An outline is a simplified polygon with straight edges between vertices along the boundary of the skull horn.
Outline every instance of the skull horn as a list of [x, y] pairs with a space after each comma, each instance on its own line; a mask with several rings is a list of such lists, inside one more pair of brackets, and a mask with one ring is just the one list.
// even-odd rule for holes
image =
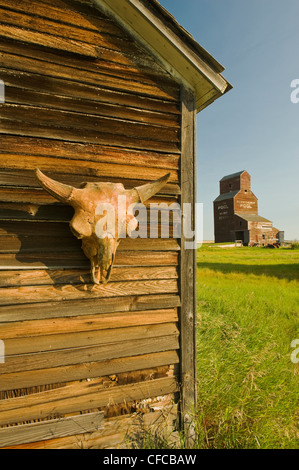
[[137, 191], [141, 202], [143, 203], [159, 192], [169, 179], [171, 174], [169, 173], [154, 182], [133, 188]]
[[50, 178], [45, 175], [37, 168], [35, 172], [36, 176], [42, 187], [50, 193], [54, 197], [60, 201], [65, 203], [69, 202], [72, 195], [74, 189], [73, 187], [56, 181]]

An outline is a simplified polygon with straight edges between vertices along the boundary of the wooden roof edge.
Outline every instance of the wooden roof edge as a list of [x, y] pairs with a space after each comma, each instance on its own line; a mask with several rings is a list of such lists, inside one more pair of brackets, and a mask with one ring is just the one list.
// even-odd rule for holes
[[167, 71], [195, 91], [197, 106], [197, 111], [200, 111], [221, 96], [228, 92], [233, 86], [220, 74], [224, 69], [208, 52], [197, 43], [194, 39], [174, 18], [168, 11], [161, 6], [157, 0], [92, 0], [96, 6], [112, 16], [128, 30], [162, 62]]
[[174, 33], [178, 35], [197, 53], [206, 61], [208, 65], [216, 71], [214, 72], [220, 73], [225, 70], [224, 66], [217, 61], [211, 54], [196, 41], [193, 37], [183, 26], [179, 24], [175, 17], [166, 9], [160, 4], [158, 0], [139, 0], [144, 4], [150, 9], [163, 16], [168, 26], [172, 29]]

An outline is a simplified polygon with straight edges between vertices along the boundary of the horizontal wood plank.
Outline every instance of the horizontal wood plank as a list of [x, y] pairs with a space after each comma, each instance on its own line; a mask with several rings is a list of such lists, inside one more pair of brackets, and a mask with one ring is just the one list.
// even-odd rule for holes
[[[38, 238], [41, 237], [40, 246], [42, 246], [47, 243], [51, 243], [53, 237], [44, 235], [40, 232], [39, 223], [36, 223], [36, 227], [32, 227], [32, 232], [30, 231], [26, 234], [21, 234], [19, 238], [17, 231], [17, 225], [15, 228], [15, 234], [2, 235], [0, 236], [1, 244], [1, 251], [9, 251], [13, 252], [15, 250], [19, 251], [21, 241], [25, 246], [23, 247], [24, 251], [29, 252], [41, 251], [33, 248], [34, 243], [38, 244]], [[121, 239], [118, 249], [116, 253], [131, 251], [180, 251], [180, 246], [177, 241], [178, 240], [168, 238], [163, 239], [151, 238], [132, 238], [129, 237]], [[78, 247], [81, 251], [81, 241], [76, 239], [71, 233], [67, 233], [67, 224], [62, 224], [66, 226], [62, 230], [66, 232], [62, 236], [60, 231], [54, 242], [55, 244], [59, 238], [59, 242], [63, 248], [57, 247], [55, 249], [45, 249], [45, 251], [51, 251], [54, 253], [58, 253], [62, 250], [67, 251], [73, 251], [77, 252]], [[36, 237], [33, 243], [25, 238]], [[69, 249], [66, 248], [69, 243], [73, 247]], [[29, 223], [35, 225], [35, 223], [29, 222]]]
[[177, 280], [168, 280], [140, 281], [117, 282], [98, 285], [89, 284], [72, 286], [73, 285], [64, 285], [60, 287], [46, 286], [10, 288], [5, 288], [1, 290], [0, 305], [10, 305], [43, 302], [72, 300], [77, 299], [100, 299], [112, 297], [153, 294], [172, 293], [174, 294], [178, 292]]
[[[0, 236], [1, 244], [0, 253], [20, 253], [20, 255], [28, 253], [38, 253], [42, 257], [48, 253], [57, 254], [64, 251], [70, 258], [73, 251], [76, 258], [82, 257], [81, 248], [81, 241], [76, 239], [71, 233], [64, 236], [52, 237], [41, 236], [39, 232], [39, 227], [35, 227], [37, 231], [33, 234], [23, 235], [17, 236], [12, 234]], [[118, 254], [129, 251], [179, 251], [180, 247], [176, 239], [148, 238], [127, 238], [121, 239], [117, 252]], [[115, 264], [126, 264], [121, 262], [116, 258]]]
[[[55, 238], [60, 240], [66, 238], [71, 240], [75, 237], [71, 232], [69, 223], [73, 216], [73, 210], [71, 207], [69, 211], [64, 213], [68, 215], [67, 220], [54, 222], [49, 217], [47, 220], [39, 221], [34, 220], [30, 221], [20, 220], [2, 220], [0, 224], [0, 238], [4, 244], [6, 237], [16, 238], [31, 237], [42, 237], [45, 242], [47, 238]], [[156, 206], [152, 207], [150, 211], [147, 209], [146, 213], [147, 217], [138, 216], [138, 220], [145, 224], [145, 219], [151, 222], [150, 212], [153, 214], [152, 219], [153, 227], [160, 227], [168, 222], [167, 214], [168, 210], [168, 205], [166, 199], [156, 202], [158, 198], [155, 197], [154, 204], [166, 203], [167, 205], [156, 208]], [[123, 247], [135, 246], [133, 248], [139, 247], [144, 250], [144, 244], [139, 241], [139, 238], [133, 239], [127, 237], [126, 242], [124, 238], [120, 242], [124, 242]], [[170, 249], [179, 250], [179, 246], [175, 242], [166, 240], [157, 242], [160, 249], [168, 250]], [[146, 246], [155, 250], [155, 242], [148, 237]], [[68, 209], [71, 206], [66, 206], [53, 204], [52, 208], [56, 210]], [[1, 221], [3, 207], [8, 206], [0, 203], [0, 219]], [[172, 223], [172, 217], [169, 217], [169, 224], [171, 229]], [[158, 223], [154, 219], [157, 215]], [[15, 205], [19, 207], [21, 211], [21, 205]], [[165, 219], [162, 220], [162, 214]], [[13, 207], [14, 203], [9, 206]], [[17, 189], [13, 190], [17, 193]]]
[[[13, 153], [8, 154], [0, 153], [0, 172], [3, 167], [3, 169], [30, 170], [33, 172], [38, 165], [44, 171], [54, 171], [58, 168], [63, 173], [79, 175], [84, 179], [84, 176], [93, 176], [106, 178], [113, 177], [117, 174], [119, 178], [128, 179], [136, 179], [133, 170], [132, 165], [127, 165], [74, 160], [55, 157], [56, 158], [30, 155], [24, 155], [20, 156]], [[145, 168], [139, 168], [140, 174], [144, 178], [151, 180], [159, 179], [168, 172], [164, 169], [160, 169], [144, 167]], [[178, 183], [178, 172], [175, 170], [167, 170], [170, 174], [169, 182]]]
[[[71, 206], [58, 203], [52, 197], [52, 203], [48, 204], [49, 200], [46, 190], [38, 193], [33, 191], [19, 190], [16, 188], [6, 188], [2, 190], [0, 188], [0, 197], [13, 200], [24, 198], [28, 202], [0, 202], [0, 216], [1, 226], [14, 221], [18, 223], [36, 222], [43, 223], [47, 221], [51, 224], [59, 222], [64, 225], [70, 222], [74, 215], [74, 211]], [[174, 203], [177, 204], [177, 199], [169, 197], [157, 196], [144, 205], [149, 209], [150, 204], [158, 204], [157, 210], [155, 207], [151, 208], [151, 213], [147, 210], [148, 229], [149, 223], [152, 219], [152, 228], [156, 230], [159, 229], [158, 234], [153, 236], [160, 238], [161, 225], [165, 226], [165, 222], [161, 218], [162, 209], [165, 216], [165, 210], [161, 204], [169, 206]], [[169, 229], [170, 229], [169, 237], [173, 237], [172, 231], [173, 221], [170, 215]], [[142, 220], [141, 215], [137, 217], [139, 222], [145, 223], [145, 216]], [[38, 224], [35, 228], [35, 236], [39, 231]], [[17, 229], [11, 229], [11, 233], [15, 233]], [[149, 230], [147, 237], [152, 236]], [[30, 194], [32, 194], [32, 200], [30, 203]], [[59, 231], [52, 236], [58, 236]], [[158, 226], [156, 221], [158, 215]], [[22, 234], [20, 230], [16, 233]]]
[[103, 389], [101, 385], [97, 386], [91, 382], [80, 383], [73, 386], [71, 385], [64, 388], [13, 399], [3, 400], [0, 404], [0, 425], [19, 423], [20, 418], [25, 421], [41, 418], [57, 417], [70, 413], [104, 407], [110, 404], [128, 402], [164, 395], [178, 391], [178, 386], [174, 377], [169, 378], [162, 378], [128, 385], [111, 387], [107, 389]]
[[[46, 21], [38, 16], [35, 16], [33, 10], [28, 14], [0, 8], [1, 23], [7, 26], [12, 26], [22, 30], [24, 35], [23, 41], [37, 45], [46, 46], [55, 48], [57, 42], [60, 49], [73, 52], [70, 48], [73, 44], [85, 47], [89, 53], [85, 56], [95, 57], [89, 51], [90, 46], [93, 46], [100, 60], [96, 61], [96, 64], [99, 68], [125, 65], [127, 70], [129, 69], [137, 73], [140, 77], [145, 79], [145, 76], [140, 74], [142, 70], [146, 71], [148, 75], [152, 76], [154, 72], [159, 73], [162, 79], [170, 81], [165, 72], [146, 51], [113, 22], [107, 19], [99, 19], [93, 18], [98, 27], [94, 30], [75, 27], [58, 22], [51, 18]], [[87, 67], [91, 69], [94, 61], [81, 61], [78, 67], [81, 68]], [[8, 38], [19, 39], [21, 33], [15, 33], [4, 36]], [[71, 43], [66, 50], [60, 40], [65, 40], [66, 37]], [[48, 61], [51, 56], [52, 52], [46, 51], [46, 57]], [[50, 59], [55, 62], [59, 61], [59, 56]], [[66, 63], [72, 64], [71, 60], [67, 56]], [[26, 49], [22, 48], [23, 55], [26, 55]], [[38, 48], [34, 46], [34, 52], [38, 53]], [[37, 39], [34, 41], [30, 40], [32, 36]], [[73, 59], [73, 61], [78, 61], [78, 59]]]
[[[61, 182], [67, 184], [77, 187], [79, 187], [82, 182], [109, 182], [122, 183], [127, 190], [135, 187], [150, 181], [142, 178], [142, 174], [138, 177], [141, 179], [131, 179], [124, 180], [116, 176], [107, 178], [95, 175], [91, 176], [71, 175], [60, 173], [58, 168], [56, 172], [47, 172], [47, 176], [48, 176]], [[41, 188], [32, 170], [22, 170], [18, 171], [14, 170], [2, 170], [0, 173], [0, 186], [8, 186], [11, 188], [37, 188], [40, 190]], [[180, 187], [176, 184], [166, 184], [160, 191], [159, 195], [176, 196], [180, 193]]]
[[[14, 270], [4, 271], [0, 270], [0, 287], [15, 287], [26, 286], [49, 285], [68, 284], [72, 283], [79, 284], [85, 284], [90, 282], [90, 269], [86, 270], [54, 270], [50, 272], [45, 270], [30, 270], [12, 271]], [[160, 266], [158, 267], [114, 267], [111, 275], [110, 282], [120, 281], [137, 280], [164, 279], [177, 279], [178, 276], [176, 267], [168, 266]]]
[[[122, 71], [129, 74], [136, 74], [136, 78], [145, 83], [152, 83], [158, 80], [167, 88], [171, 90], [171, 94], [177, 94], [178, 85], [159, 63], [138, 44], [134, 39], [130, 38], [123, 33], [118, 38], [115, 34], [106, 33], [112, 23], [104, 22], [104, 26], [93, 32], [82, 30], [75, 28], [66, 27], [59, 22], [58, 24], [51, 21], [52, 31], [57, 28], [66, 30], [68, 35], [75, 39], [76, 43], [95, 47], [98, 53], [98, 58], [85, 56], [81, 57], [74, 54], [69, 54], [65, 51], [57, 49], [46, 48], [38, 43], [25, 44], [8, 37], [0, 38], [1, 50], [5, 52], [16, 54], [21, 57], [27, 57], [45, 61], [60, 65], [64, 65], [78, 69], [94, 72], [98, 69], [105, 73], [119, 73]], [[41, 29], [45, 30], [43, 24]], [[56, 33], [52, 36], [56, 37]]]
[[[17, 236], [14, 234], [0, 236], [0, 253], [13, 253], [20, 254], [20, 259], [23, 254], [34, 253], [38, 253], [37, 258], [42, 258], [44, 254], [53, 253], [54, 255], [60, 253], [74, 253], [76, 258], [77, 250], [81, 250], [81, 242], [71, 235], [51, 237], [43, 236], [39, 236], [38, 226], [32, 238], [28, 235]], [[120, 240], [119, 252], [130, 251], [154, 251], [158, 250], [173, 251], [179, 251], [179, 246], [176, 239], [171, 239], [161, 238], [161, 230], [167, 230], [168, 236], [172, 237], [173, 228], [166, 225], [161, 226], [153, 223], [150, 227], [148, 223], [147, 228], [147, 236], [150, 237], [150, 231], [155, 228], [158, 238], [142, 238], [134, 239], [128, 238]], [[138, 241], [134, 243], [137, 239]]]
[[34, 106], [3, 104], [1, 107], [1, 119], [13, 121], [23, 121], [29, 124], [35, 125], [39, 124], [43, 127], [55, 128], [56, 127], [70, 129], [76, 129], [81, 132], [87, 130], [113, 134], [116, 140], [118, 135], [123, 135], [137, 139], [147, 139], [166, 142], [170, 141], [177, 142], [179, 137], [177, 129], [143, 123], [132, 122], [127, 120], [105, 117], [89, 114], [57, 110]]
[[108, 89], [138, 93], [142, 95], [172, 101], [179, 101], [179, 91], [177, 86], [170, 86], [169, 83], [160, 85], [158, 79], [149, 81], [142, 77], [139, 82], [137, 76], [134, 80], [134, 74], [129, 72], [119, 71], [116, 69], [109, 73], [105, 70], [94, 72], [84, 69], [80, 69], [76, 68], [76, 73], [74, 77], [74, 69], [71, 67], [50, 62], [40, 60], [36, 60], [30, 57], [20, 56], [4, 52], [3, 51], [0, 63], [0, 67], [2, 67], [32, 73], [36, 73], [50, 77], [70, 79], [85, 84], [89, 84], [108, 87]]
[[[3, 449], [52, 449], [101, 449], [122, 448], [127, 445], [127, 439], [124, 437], [132, 432], [132, 429], [137, 430], [152, 429], [153, 424], [157, 430], [163, 419], [163, 426], [169, 424], [170, 429], [174, 429], [174, 423], [177, 418], [177, 406], [175, 402], [174, 394], [168, 394], [162, 402], [158, 398], [151, 401], [150, 411], [140, 415], [139, 413], [136, 415], [132, 409], [133, 414], [121, 415], [117, 417], [105, 419], [105, 425], [104, 429], [97, 432], [66, 437], [54, 440], [42, 441], [29, 444], [6, 447]], [[160, 408], [154, 411], [156, 405]]]
[[30, 91], [10, 86], [5, 84], [5, 102], [8, 104], [33, 106], [59, 110], [112, 118], [116, 119], [118, 118], [133, 121], [137, 123], [141, 122], [145, 124], [151, 124], [161, 126], [170, 127], [174, 129], [179, 127], [179, 117], [175, 115], [152, 111], [143, 110], [115, 104], [104, 103], [99, 100], [95, 102], [91, 100], [84, 100], [77, 98], [63, 97], [52, 94], [46, 94], [44, 89], [42, 93]]
[[132, 312], [114, 312], [109, 314], [93, 315], [84, 315], [75, 317], [43, 319], [43, 320], [26, 321], [5, 323], [0, 323], [1, 333], [1, 339], [16, 339], [24, 337], [29, 337], [34, 341], [34, 337], [46, 335], [54, 335], [68, 333], [72, 333], [88, 331], [93, 331], [140, 326], [174, 322], [178, 322], [178, 313], [175, 307], [170, 309], [162, 309]]
[[5, 355], [6, 361], [10, 361], [10, 356], [44, 352], [48, 351], [63, 350], [83, 347], [100, 346], [111, 343], [126, 341], [133, 341], [141, 339], [153, 338], [157, 338], [161, 336], [174, 335], [179, 335], [177, 327], [174, 323], [163, 323], [160, 324], [125, 327], [126, 328], [117, 327], [113, 329], [96, 330], [92, 330], [81, 332], [67, 332], [48, 335], [46, 331], [44, 336], [25, 337], [11, 338], [5, 339]]
[[[33, 73], [6, 68], [4, 62], [0, 70], [0, 75], [7, 87], [17, 87], [22, 91], [26, 90], [34, 92], [47, 93], [56, 97], [74, 98], [87, 101], [93, 103], [95, 107], [101, 103], [114, 105], [117, 107], [126, 107], [128, 111], [136, 111], [136, 116], [146, 110], [150, 112], [158, 113], [166, 115], [176, 115], [173, 117], [169, 119], [176, 119], [180, 114], [180, 109], [179, 102], [165, 100], [154, 97], [138, 95], [132, 91], [125, 91], [111, 90], [107, 88], [90, 84], [74, 81], [74, 77], [69, 77], [69, 79], [52, 76], [42, 75], [37, 71]], [[16, 54], [18, 51], [15, 43], [11, 48]], [[1, 49], [5, 49], [5, 46], [1, 45]]]
[[89, 300], [54, 302], [16, 305], [0, 306], [0, 322], [12, 322], [31, 320], [36, 320], [58, 318], [71, 318], [76, 316], [95, 315], [120, 312], [127, 312], [129, 316], [133, 312], [155, 309], [180, 307], [180, 296], [172, 294], [156, 294], [158, 295], [133, 296], [101, 299], [101, 302], [95, 302], [93, 299]]
[[5, 90], [5, 100], [7, 104], [20, 105], [36, 106], [59, 110], [106, 117], [117, 118], [138, 122], [160, 126], [170, 127], [174, 129], [179, 127], [178, 117], [177, 116], [159, 112], [143, 110], [114, 104], [107, 104], [99, 101], [85, 100], [74, 98], [57, 96], [53, 94], [49, 94], [29, 91], [23, 89], [15, 88], [6, 85]]
[[[48, 206], [47, 208], [50, 212], [48, 215], [47, 220], [54, 220], [50, 213], [54, 214], [53, 210], [55, 209], [55, 214], [61, 213], [65, 212], [64, 219], [66, 221], [66, 217], [73, 216], [69, 206], [66, 206], [60, 203], [47, 192], [40, 188], [18, 188], [0, 187], [0, 216], [3, 221], [4, 208], [8, 211], [9, 207], [12, 210], [30, 213], [29, 207], [36, 208], [36, 213], [39, 212], [39, 217], [44, 208], [43, 206]], [[174, 196], [155, 196], [146, 202], [145, 206], [150, 208], [150, 204], [165, 204], [170, 205], [178, 202], [178, 198]], [[8, 220], [7, 222], [2, 222], [0, 228], [0, 232], [3, 233], [2, 226], [10, 223]], [[49, 225], [56, 224], [50, 221]], [[58, 219], [55, 215], [54, 219]], [[57, 217], [62, 220], [61, 217]]]
[[[1, 225], [13, 221], [17, 224], [21, 222], [25, 224], [29, 221], [37, 221], [42, 223], [46, 221], [58, 222], [59, 221], [65, 223], [69, 222], [73, 216], [73, 209], [69, 206], [65, 206], [54, 202], [51, 204], [40, 204], [33, 201], [25, 203], [5, 202], [0, 202], [0, 217]], [[17, 193], [21, 196], [23, 190], [21, 189], [19, 193], [18, 188], [9, 188], [8, 195], [15, 199]], [[40, 192], [40, 197], [41, 201], [45, 201], [44, 195]], [[1, 178], [1, 171], [0, 173], [0, 180]], [[12, 195], [14, 191], [15, 195]], [[7, 194], [6, 191], [3, 192]], [[38, 227], [36, 227], [37, 231]]]
[[[76, 23], [75, 27], [69, 24], [65, 25], [63, 20], [49, 16], [46, 21], [38, 15], [36, 16], [33, 7], [22, 13], [18, 12], [8, 4], [9, 9], [1, 9], [1, 13], [2, 23], [24, 29], [32, 33], [46, 34], [55, 38], [68, 38], [76, 43], [96, 46], [100, 51], [100, 57], [106, 61], [113, 61], [122, 63], [126, 65], [138, 65], [138, 69], [146, 70], [152, 74], [154, 72], [159, 73], [162, 77], [166, 75], [165, 71], [157, 63], [152, 56], [147, 53], [141, 46], [112, 20], [100, 14], [98, 9], [93, 9], [93, 16], [86, 24], [86, 28], [82, 28]], [[77, 16], [78, 22], [82, 21], [82, 16], [78, 19], [78, 11], [73, 4], [72, 9], [68, 14]], [[47, 45], [42, 42], [37, 40], [34, 44]], [[28, 38], [25, 36], [24, 40], [29, 42]], [[44, 7], [40, 4], [35, 7]], [[98, 62], [100, 66], [102, 62]]]
[[[78, 129], [74, 128], [49, 126], [45, 124], [37, 122], [33, 123], [12, 119], [2, 119], [0, 116], [0, 134], [11, 134], [19, 136], [36, 137], [82, 143], [105, 144], [122, 147], [130, 147], [133, 149], [143, 149], [151, 151], [168, 152], [175, 152], [179, 153], [179, 147], [177, 139], [173, 141], [169, 140], [153, 140], [149, 138], [145, 138], [128, 136], [124, 133], [115, 134], [112, 132], [104, 133], [101, 128], [95, 129], [84, 129], [84, 132], [80, 132], [80, 126]], [[5, 182], [8, 172], [5, 173], [3, 178], [1, 173], [0, 185], [8, 183]]]
[[49, 35], [33, 31], [24, 30], [24, 29], [4, 24], [1, 22], [0, 36], [3, 37], [23, 41], [28, 43], [39, 44], [48, 47], [78, 54], [89, 57], [96, 58], [100, 55], [96, 47], [90, 44], [81, 43], [72, 39], [68, 39]]
[[42, 369], [25, 371], [19, 371], [15, 373], [2, 374], [0, 382], [0, 391], [7, 391], [50, 384], [58, 384], [60, 383], [86, 379], [86, 377], [91, 378], [95, 378], [103, 376], [108, 376], [112, 374], [127, 373], [153, 367], [157, 367], [175, 364], [179, 364], [179, 355], [177, 350], [161, 352], [114, 359], [110, 359], [100, 362], [92, 362], [73, 365], [66, 365], [61, 367], [47, 368]]
[[[4, 188], [0, 193], [0, 197], [14, 200], [21, 199], [23, 194], [25, 200], [28, 199], [28, 202], [0, 202], [0, 229], [1, 235], [10, 235], [16, 237], [28, 237], [30, 233], [33, 236], [44, 236], [41, 232], [42, 226], [48, 221], [49, 233], [47, 237], [63, 238], [67, 238], [71, 239], [71, 230], [61, 230], [57, 225], [59, 222], [63, 227], [68, 226], [74, 215], [74, 210], [71, 206], [58, 203], [52, 198], [53, 203], [47, 204], [48, 199], [46, 191], [40, 192], [21, 190], [14, 188]], [[136, 236], [146, 238], [179, 238], [180, 214], [180, 207], [176, 198], [164, 196], [159, 196], [149, 200], [145, 205], [146, 210], [135, 214], [139, 224], [139, 228], [136, 232]], [[12, 223], [16, 224], [5, 233], [3, 233], [2, 227]], [[21, 223], [27, 228], [28, 232], [21, 228]], [[32, 193], [32, 201], [29, 203], [30, 195]], [[31, 229], [27, 226], [31, 224]], [[32, 225], [34, 221], [35, 226]], [[146, 233], [144, 230], [146, 226]]]
[[104, 145], [82, 144], [78, 144], [70, 142], [64, 142], [57, 140], [30, 138], [8, 135], [2, 135], [1, 142], [0, 153], [9, 154], [13, 153], [19, 156], [15, 158], [23, 159], [23, 155], [35, 156], [37, 160], [41, 157], [50, 157], [54, 158], [78, 160], [77, 167], [83, 161], [124, 165], [131, 165], [135, 167], [145, 167], [169, 170], [178, 170], [180, 157], [176, 154], [162, 154], [155, 152], [141, 151], [129, 149], [113, 147], [109, 147]]
[[[0, 259], [0, 270], [44, 269], [90, 269], [90, 262], [84, 255], [81, 249], [77, 252], [71, 253], [40, 253], [37, 257], [36, 253], [1, 254]], [[132, 251], [124, 252], [118, 251], [116, 255], [115, 263], [114, 267], [119, 266], [176, 266], [178, 263], [178, 254], [174, 252], [160, 252]]]
[[[118, 39], [122, 39], [120, 31], [111, 21], [99, 20], [98, 23], [98, 28], [93, 30], [84, 28], [72, 27], [70, 24], [66, 25], [61, 22], [56, 21], [49, 17], [47, 22], [42, 18], [35, 15], [34, 6], [28, 13], [22, 12], [22, 13], [0, 7], [0, 11], [1, 23], [5, 25], [11, 25], [24, 30], [24, 37], [23, 41], [30, 42], [30, 36], [33, 32], [44, 33], [57, 38], [67, 38], [73, 41], [77, 41], [80, 43], [87, 43], [104, 47], [109, 47], [113, 39], [105, 41], [103, 34], [116, 33], [112, 35]], [[37, 44], [45, 45], [44, 43], [37, 40], [32, 43]], [[128, 39], [127, 35], [123, 34], [124, 38]], [[86, 26], [90, 26], [90, 21]]]
[[14, 426], [0, 429], [0, 447], [16, 445], [17, 444], [25, 444], [33, 442], [59, 438], [89, 432], [97, 431], [104, 427], [104, 412], [95, 412], [93, 413], [86, 413], [86, 414], [67, 417], [36, 423]]
[[[85, 29], [96, 30], [99, 26], [95, 23], [95, 19], [90, 17], [90, 16], [77, 11], [78, 3], [76, 3], [76, 8], [71, 6], [68, 2], [62, 1], [58, 2], [57, 0], [49, 2], [42, 3], [37, 0], [0, 0], [0, 5], [4, 7], [9, 8], [26, 13], [32, 13], [33, 8], [34, 9], [35, 14], [44, 18], [52, 19], [77, 26]], [[99, 11], [97, 14], [97, 18], [106, 18]]]
[[118, 342], [108, 343], [103, 345], [79, 347], [50, 351], [22, 354], [24, 355], [14, 355], [6, 357], [4, 364], [1, 364], [0, 372], [0, 376], [3, 374], [14, 373], [18, 371], [33, 370], [79, 364], [90, 362], [99, 362], [124, 357], [161, 352], [169, 350], [174, 350], [179, 349], [178, 334], [155, 337]]

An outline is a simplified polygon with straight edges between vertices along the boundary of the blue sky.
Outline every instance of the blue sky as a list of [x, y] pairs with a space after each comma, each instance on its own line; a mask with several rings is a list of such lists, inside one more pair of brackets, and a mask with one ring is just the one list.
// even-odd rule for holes
[[225, 175], [246, 169], [251, 175], [252, 189], [259, 200], [259, 214], [273, 221], [275, 227], [285, 231], [285, 239], [299, 239], [299, 224], [298, 220], [299, 206], [298, 187], [299, 165], [299, 104], [291, 103], [291, 82], [295, 79], [299, 79], [299, 0], [160, 0], [160, 2], [195, 39], [225, 67], [224, 76], [235, 88], [197, 115], [197, 166], [198, 202], [204, 203], [204, 239], [209, 240], [213, 239], [213, 201], [219, 193], [219, 180]]

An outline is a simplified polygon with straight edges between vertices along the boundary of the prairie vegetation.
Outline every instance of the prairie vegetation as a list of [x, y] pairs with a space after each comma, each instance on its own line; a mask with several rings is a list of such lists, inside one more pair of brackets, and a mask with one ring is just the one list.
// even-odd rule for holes
[[294, 350], [291, 346], [292, 341], [299, 338], [299, 250], [294, 247], [276, 249], [236, 247], [224, 248], [214, 245], [201, 247], [197, 251], [197, 380], [198, 393], [197, 408], [194, 412], [193, 440], [186, 441], [185, 437], [177, 433], [161, 434], [161, 429], [145, 431], [139, 440], [140, 447], [161, 449], [174, 448], [218, 449], [294, 449], [299, 447], [299, 363], [292, 362], [291, 355]]
[[299, 448], [299, 405], [298, 394], [299, 364], [294, 364], [291, 360], [291, 342], [299, 337], [299, 251], [294, 247], [271, 250], [264, 248], [226, 248], [202, 246], [197, 253], [198, 270], [197, 277], [198, 314], [197, 345], [198, 381], [197, 438], [196, 448]]

